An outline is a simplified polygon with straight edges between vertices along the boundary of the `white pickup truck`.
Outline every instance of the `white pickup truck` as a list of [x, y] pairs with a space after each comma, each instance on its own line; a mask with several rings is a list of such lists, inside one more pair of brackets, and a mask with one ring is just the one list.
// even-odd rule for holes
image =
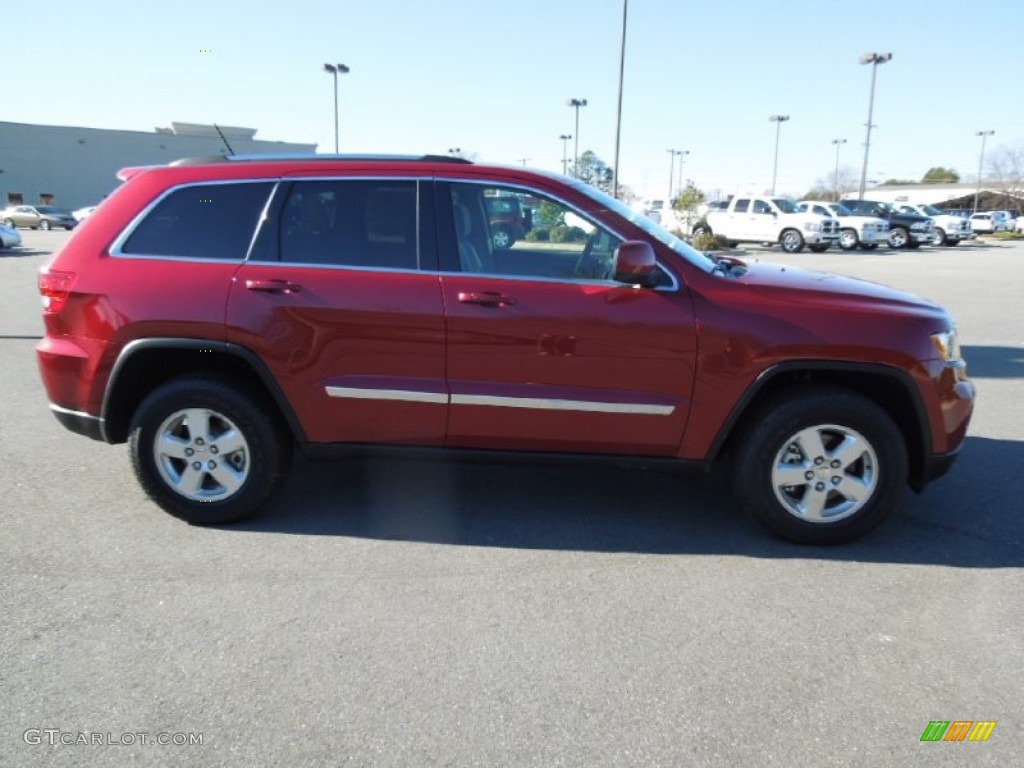
[[840, 240], [840, 225], [836, 219], [809, 212], [801, 212], [795, 202], [786, 198], [768, 197], [736, 197], [730, 201], [727, 210], [710, 210], [705, 219], [694, 226], [692, 234], [710, 233], [719, 235], [731, 242], [750, 242], [768, 244], [778, 243], [786, 253], [799, 253], [806, 244], [813, 252], [822, 252]]
[[848, 251], [857, 249], [872, 250], [881, 245], [887, 245], [889, 224], [886, 220], [877, 217], [855, 214], [840, 203], [823, 201], [805, 200], [798, 203], [800, 210], [837, 218], [840, 223], [840, 235], [839, 244], [842, 249]]
[[975, 237], [969, 218], [946, 214], [932, 205], [913, 204], [896, 202], [892, 205], [898, 212], [916, 214], [934, 219], [934, 231], [932, 245], [956, 246], [961, 241]]

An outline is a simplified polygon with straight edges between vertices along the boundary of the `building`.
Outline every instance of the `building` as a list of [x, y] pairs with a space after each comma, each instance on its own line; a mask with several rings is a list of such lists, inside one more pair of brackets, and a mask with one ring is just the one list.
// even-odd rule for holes
[[19, 204], [52, 204], [71, 209], [96, 204], [118, 185], [116, 174], [122, 167], [166, 163], [184, 157], [228, 154], [228, 145], [235, 154], [291, 153], [314, 153], [317, 145], [255, 139], [256, 129], [173, 122], [170, 128], [156, 128], [154, 132], [131, 131], [0, 122], [0, 206]]
[[[968, 183], [931, 183], [896, 185], [883, 184], [866, 190], [865, 198], [876, 201], [890, 203], [908, 203], [934, 206], [944, 210], [973, 211], [976, 192], [978, 195], [978, 210], [1024, 210], [1024, 182], [1009, 182], [998, 184], [984, 182], [979, 189], [976, 182]], [[846, 198], [853, 198], [856, 194], [846, 194]]]

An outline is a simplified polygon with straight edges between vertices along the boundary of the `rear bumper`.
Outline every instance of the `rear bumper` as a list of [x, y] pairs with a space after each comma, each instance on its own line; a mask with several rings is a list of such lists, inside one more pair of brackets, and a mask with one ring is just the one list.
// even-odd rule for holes
[[50, 408], [57, 420], [68, 430], [77, 434], [83, 435], [97, 441], [106, 442], [104, 426], [104, 420], [100, 417], [78, 411], [74, 411], [51, 403]]

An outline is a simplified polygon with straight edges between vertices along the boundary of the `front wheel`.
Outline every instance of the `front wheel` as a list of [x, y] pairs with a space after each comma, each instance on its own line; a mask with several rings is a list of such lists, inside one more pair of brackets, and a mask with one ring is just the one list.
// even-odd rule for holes
[[842, 250], [849, 251], [855, 250], [858, 246], [859, 240], [856, 230], [852, 229], [843, 229], [840, 235], [840, 239], [839, 243]]
[[787, 253], [798, 253], [804, 248], [804, 240], [801, 234], [797, 230], [791, 229], [787, 229], [781, 234], [780, 243], [783, 250]]
[[736, 457], [734, 487], [738, 503], [759, 522], [781, 537], [798, 544], [835, 544], [854, 540], [877, 526], [898, 504], [908, 477], [908, 458], [902, 434], [888, 413], [871, 400], [842, 388], [802, 389], [765, 403], [753, 416], [749, 427], [741, 436]]
[[889, 237], [889, 245], [895, 249], [901, 249], [906, 247], [909, 241], [909, 234], [907, 230], [901, 227], [895, 227], [890, 230]]
[[931, 245], [939, 246], [947, 244], [947, 239], [945, 231], [940, 228], [935, 228], [931, 241]]
[[4, 225], [10, 228], [15, 228], [15, 224], [13, 220], [9, 218], [5, 219], [4, 220]]
[[292, 443], [289, 433], [267, 404], [230, 379], [211, 376], [190, 376], [170, 380], [148, 395], [137, 410], [131, 423], [129, 448], [136, 477], [150, 498], [169, 513], [192, 524], [215, 524], [235, 521], [260, 510], [285, 481], [292, 461]]

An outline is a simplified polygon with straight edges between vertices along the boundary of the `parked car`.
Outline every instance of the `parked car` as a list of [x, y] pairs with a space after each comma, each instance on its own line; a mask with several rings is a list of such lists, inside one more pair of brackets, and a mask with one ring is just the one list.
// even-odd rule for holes
[[[975, 399], [950, 314], [922, 298], [855, 279], [698, 252], [638, 213], [583, 182], [555, 174], [474, 164], [454, 157], [385, 158], [314, 156], [203, 159], [121, 171], [123, 183], [39, 273], [45, 334], [36, 351], [51, 410], [67, 429], [110, 443], [128, 442], [134, 472], [148, 495], [168, 512], [195, 524], [217, 524], [258, 513], [286, 480], [295, 446], [316, 459], [366, 450], [424, 451], [622, 461], [702, 472], [728, 453], [738, 503], [769, 529], [795, 542], [846, 542], [873, 528], [896, 507], [907, 483], [918, 490], [950, 468], [964, 439]], [[510, 196], [537, 202], [545, 222], [564, 222], [565, 240], [496, 248], [485, 199]]]
[[839, 222], [833, 217], [800, 210], [795, 202], [787, 198], [759, 197], [733, 197], [725, 210], [711, 209], [693, 228], [692, 235], [717, 234], [734, 243], [747, 242], [760, 243], [769, 246], [778, 243], [786, 253], [797, 253], [807, 245], [812, 252], [820, 253], [839, 242], [840, 234]]
[[998, 222], [994, 220], [991, 212], [980, 212], [971, 215], [969, 221], [972, 229], [975, 233], [988, 234], [998, 231], [997, 226]]
[[77, 222], [69, 210], [50, 206], [40, 206], [18, 205], [9, 207], [0, 212], [0, 220], [9, 227], [23, 227], [33, 229], [49, 230], [55, 228], [73, 229]]
[[22, 241], [21, 235], [15, 228], [0, 224], [0, 248], [12, 248], [21, 245]]
[[871, 250], [888, 242], [888, 221], [877, 217], [854, 214], [851, 210], [841, 203], [821, 201], [810, 201], [806, 200], [799, 203], [799, 210], [837, 218], [840, 228], [839, 246], [844, 250], [854, 250], [859, 247], [866, 250]]
[[975, 236], [968, 220], [960, 216], [945, 213], [934, 206], [928, 205], [903, 203], [895, 205], [896, 210], [902, 213], [913, 214], [930, 217], [934, 223], [932, 245], [956, 246], [963, 240], [968, 240]]
[[908, 248], [913, 249], [930, 242], [934, 239], [934, 222], [928, 217], [900, 212], [888, 203], [868, 200], [843, 199], [843, 204], [856, 214], [874, 216], [884, 219], [889, 222], [889, 246], [896, 249]]

